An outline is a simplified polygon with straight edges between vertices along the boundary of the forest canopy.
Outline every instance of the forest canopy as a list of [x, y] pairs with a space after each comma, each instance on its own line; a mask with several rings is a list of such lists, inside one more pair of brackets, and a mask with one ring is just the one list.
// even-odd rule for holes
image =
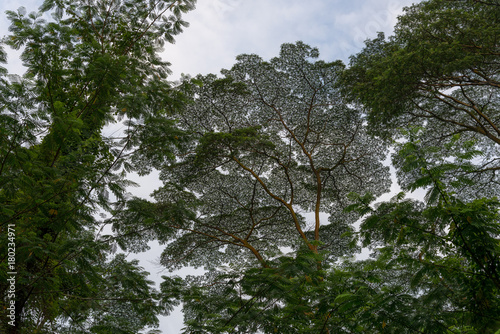
[[[500, 332], [500, 204], [498, 199], [500, 160], [500, 5], [495, 0], [426, 0], [405, 9], [390, 37], [379, 34], [346, 64], [319, 59], [319, 50], [302, 42], [282, 44], [279, 54], [268, 60], [252, 53], [238, 56], [234, 65], [218, 74], [184, 76], [176, 84], [169, 81], [169, 63], [159, 57], [160, 50], [187, 26], [182, 15], [194, 9], [195, 1], [94, 0], [90, 1], [46, 0], [38, 13], [7, 12], [12, 26], [2, 45], [21, 50], [26, 73], [15, 77], [0, 69], [0, 219], [1, 223], [0, 330], [6, 333], [75, 333], [79, 334], [158, 333], [158, 318], [182, 305], [186, 333], [496, 333]], [[157, 289], [137, 260], [129, 260], [123, 252], [144, 252], [152, 240], [162, 244], [161, 265], [170, 271]], [[148, 174], [157, 169], [161, 185], [148, 200], [135, 195], [128, 173]], [[390, 190], [389, 156], [402, 192], [385, 202], [378, 198]], [[204, 268], [203, 274], [180, 277], [174, 271], [189, 266]], [[104, 136], [103, 128], [118, 123], [126, 128], [120, 136]], [[427, 194], [420, 201], [407, 196], [419, 188]], [[371, 251], [369, 259], [356, 258], [363, 246]], [[0, 60], [5, 63], [5, 49], [0, 49]]]

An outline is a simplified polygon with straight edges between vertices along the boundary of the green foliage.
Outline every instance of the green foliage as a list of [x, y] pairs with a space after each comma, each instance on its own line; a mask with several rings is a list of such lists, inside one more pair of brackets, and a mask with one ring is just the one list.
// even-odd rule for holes
[[[207, 269], [207, 274], [185, 279], [166, 277], [162, 289], [165, 300], [182, 302], [185, 315], [186, 332], [224, 333], [229, 332], [257, 332], [316, 333], [342, 329], [342, 320], [333, 316], [334, 298], [342, 292], [341, 287], [328, 285], [326, 268], [341, 257], [350, 256], [358, 249], [352, 225], [360, 215], [354, 212], [344, 212], [344, 208], [356, 201], [346, 196], [351, 191], [368, 191], [378, 195], [388, 190], [388, 168], [382, 165], [386, 152], [385, 143], [373, 142], [366, 132], [364, 114], [344, 103], [336, 86], [344, 66], [339, 62], [328, 63], [317, 60], [318, 51], [300, 42], [282, 45], [280, 56], [266, 62], [256, 55], [240, 55], [232, 69], [222, 71], [222, 78], [212, 75], [185, 78], [178, 88], [193, 100], [178, 117], [177, 125], [188, 134], [188, 139], [178, 147], [176, 163], [143, 154], [139, 163], [159, 169], [165, 185], [153, 193], [156, 203], [133, 198], [112, 220], [115, 230], [120, 236], [119, 246], [135, 251], [147, 249], [147, 242], [155, 239], [166, 245], [160, 262], [171, 271], [188, 265]], [[353, 303], [337, 302], [350, 313], [362, 300]], [[314, 212], [314, 223], [307, 225], [304, 212]], [[294, 255], [284, 256], [284, 247], [289, 247]]]
[[[7, 297], [0, 300], [1, 330], [8, 333], [137, 333], [158, 325], [157, 316], [182, 303], [185, 319], [184, 333], [496, 333], [500, 327], [500, 203], [498, 199], [498, 31], [499, 5], [489, 1], [424, 1], [408, 8], [400, 18], [394, 36], [386, 40], [382, 35], [369, 42], [347, 70], [341, 62], [318, 61], [319, 51], [300, 42], [282, 45], [280, 55], [266, 62], [256, 55], [240, 55], [232, 68], [215, 75], [184, 77], [175, 89], [167, 80], [168, 63], [160, 59], [157, 52], [186, 26], [181, 14], [193, 9], [194, 1], [97, 0], [93, 1], [46, 0], [39, 13], [27, 14], [24, 9], [7, 13], [12, 24], [5, 44], [21, 50], [27, 73], [21, 77], [9, 75], [0, 67], [0, 219], [2, 232], [13, 226], [16, 233], [1, 233], [0, 293], [8, 291], [8, 248], [15, 234], [16, 254], [16, 326], [6, 325]], [[160, 262], [171, 271], [189, 265], [206, 269], [203, 275], [186, 277], [166, 276], [158, 292], [137, 263], [116, 252], [116, 247], [133, 252], [145, 251], [153, 239], [166, 245]], [[156, 167], [164, 184], [153, 193], [155, 202], [127, 196], [127, 172], [150, 173]], [[402, 192], [387, 202], [372, 204], [389, 187], [388, 168], [382, 164], [390, 142], [394, 146], [392, 160]], [[372, 249], [371, 259], [358, 262], [352, 258], [359, 244]], [[423, 201], [410, 200], [404, 192], [427, 191]], [[116, 137], [104, 135], [105, 126], [123, 126]], [[96, 216], [101, 210], [113, 215], [101, 223]], [[112, 225], [113, 235], [100, 235], [104, 225]], [[352, 225], [362, 216], [358, 232]], [[0, 48], [0, 62], [5, 62], [5, 52]]]
[[[318, 52], [300, 43], [282, 46], [281, 56], [265, 63], [256, 55], [241, 55], [233, 69], [222, 71], [223, 79], [211, 75], [185, 79], [183, 89], [195, 99], [178, 123], [192, 135], [192, 146], [178, 164], [163, 167], [162, 178], [170, 183], [165, 198], [193, 193], [192, 206], [198, 214], [172, 227], [181, 230], [163, 254], [163, 264], [171, 269], [184, 265], [205, 266], [207, 274], [180, 279], [168, 278], [162, 288], [164, 294], [184, 303], [186, 333], [496, 333], [500, 326], [499, 310], [500, 244], [498, 185], [498, 5], [492, 2], [428, 0], [413, 6], [399, 19], [395, 36], [386, 41], [383, 36], [369, 42], [361, 53], [352, 58], [351, 67], [346, 71], [340, 63], [313, 62]], [[358, 131], [351, 142], [341, 137], [357, 124], [364, 130], [365, 117], [344, 103], [345, 92], [354, 106], [361, 103], [368, 111], [369, 130], [383, 140], [389, 138], [394, 147], [393, 162], [402, 192], [387, 202], [372, 204], [380, 192], [370, 193], [371, 182], [381, 182], [376, 167], [339, 168], [364, 180], [363, 192], [357, 191], [354, 181], [342, 178], [335, 167], [353, 159], [345, 150], [360, 141], [365, 146], [384, 145]], [[294, 213], [295, 207], [315, 213], [330, 212], [329, 223], [321, 223], [305, 231], [306, 222]], [[371, 259], [363, 261], [343, 260], [338, 255], [351, 256], [357, 236], [363, 245], [372, 249]], [[423, 201], [410, 200], [404, 192], [428, 191]], [[349, 225], [359, 216], [364, 216], [358, 234]], [[280, 222], [275, 226], [259, 226], [260, 218]], [[336, 253], [330, 245], [338, 243], [347, 249]], [[281, 254], [284, 245], [292, 248], [292, 255]], [[286, 230], [293, 222], [301, 228]], [[181, 180], [174, 188], [172, 180]]]
[[371, 133], [387, 138], [409, 140], [408, 134], [403, 131], [409, 124], [425, 128], [425, 135], [421, 137], [423, 146], [438, 147], [443, 157], [453, 158], [453, 150], [444, 146], [440, 142], [450, 142], [459, 134], [461, 144], [474, 142], [475, 148], [484, 154], [469, 162], [469, 170], [456, 170], [457, 176], [473, 179], [476, 186], [464, 188], [464, 197], [474, 198], [481, 194], [492, 197], [498, 194], [498, 146], [500, 142], [500, 114], [498, 58], [498, 44], [500, 8], [495, 1], [461, 1], [431, 0], [418, 3], [406, 9], [405, 14], [401, 16], [395, 29], [395, 34], [386, 40], [383, 35], [368, 42], [362, 52], [352, 57], [350, 67], [344, 74], [344, 90], [352, 100], [362, 104], [368, 108]]
[[[370, 121], [376, 124], [391, 122], [399, 115], [398, 124], [413, 120], [420, 125], [426, 115], [433, 122], [446, 126], [445, 132], [456, 129], [479, 132], [481, 125], [485, 131], [483, 135], [494, 134], [494, 124], [488, 124], [488, 119], [496, 123], [498, 100], [484, 98], [478, 93], [496, 92], [498, 77], [496, 69], [496, 37], [498, 33], [499, 6], [479, 1], [458, 1], [432, 0], [419, 3], [406, 9], [405, 15], [401, 16], [396, 27], [395, 33], [387, 42], [381, 34], [376, 40], [369, 41], [362, 52], [351, 59], [351, 67], [347, 73], [347, 84], [353, 88], [353, 94], [373, 110]], [[451, 113], [452, 109], [461, 111], [453, 118]], [[471, 123], [476, 118], [477, 124]]]
[[212, 276], [213, 285], [199, 286], [199, 278], [189, 277], [180, 290], [184, 304], [184, 312], [189, 319], [186, 323], [185, 333], [195, 332], [204, 333], [228, 333], [255, 332], [262, 331], [266, 332], [313, 333], [325, 332], [325, 322], [329, 321], [330, 316], [327, 312], [332, 309], [325, 299], [328, 293], [325, 279], [326, 271], [318, 268], [318, 263], [322, 263], [323, 257], [304, 248], [295, 258], [287, 257], [281, 257], [275, 260], [272, 268], [252, 268], [240, 273], [228, 273], [223, 271], [206, 274]]
[[[428, 317], [440, 323], [440, 329], [436, 329], [432, 321], [420, 323], [417, 328], [426, 333], [432, 328], [436, 332], [443, 333], [446, 328], [453, 332], [494, 333], [500, 326], [498, 295], [500, 286], [500, 245], [498, 241], [500, 236], [499, 211], [500, 203], [497, 198], [480, 198], [463, 202], [447, 189], [456, 187], [455, 180], [451, 186], [443, 176], [448, 169], [461, 167], [452, 164], [443, 166], [430, 167], [426, 159], [426, 150], [420, 150], [418, 143], [408, 141], [398, 153], [403, 156], [401, 170], [408, 173], [417, 172], [422, 174], [407, 188], [412, 189], [430, 187], [425, 203], [399, 197], [390, 202], [379, 204], [376, 209], [369, 208], [369, 202], [360, 200], [358, 205], [351, 208], [365, 212], [371, 211], [370, 215], [365, 218], [361, 226], [361, 238], [365, 246], [369, 246], [376, 250], [378, 264], [385, 270], [394, 272], [398, 275], [408, 275], [410, 280], [398, 282], [399, 288], [411, 291], [413, 308], [421, 311], [420, 318]], [[419, 304], [428, 305], [422, 309]], [[409, 319], [410, 323], [416, 323]]]
[[[339, 62], [326, 63], [317, 59], [318, 51], [300, 42], [296, 44], [283, 44], [279, 57], [267, 62], [255, 55], [241, 55], [231, 70], [224, 70], [222, 78], [212, 75], [185, 78], [180, 88], [194, 100], [179, 117], [178, 125], [191, 137], [175, 164], [143, 157], [145, 162], [161, 170], [160, 178], [167, 184], [155, 194], [157, 205], [151, 205], [150, 212], [160, 212], [168, 199], [176, 198], [181, 194], [191, 193], [187, 209], [196, 210], [196, 216], [167, 221], [159, 214], [156, 223], [179, 232], [166, 248], [162, 261], [167, 267], [176, 268], [185, 265], [202, 266], [213, 269], [222, 264], [252, 263], [255, 259], [263, 264], [281, 254], [281, 247], [297, 248], [304, 242], [313, 251], [329, 249], [331, 260], [351, 252], [349, 237], [342, 238], [343, 234], [352, 230], [351, 224], [358, 218], [354, 213], [345, 214], [343, 210], [350, 202], [344, 197], [351, 191], [368, 191], [381, 195], [388, 187], [388, 169], [380, 163], [385, 154], [385, 144], [369, 142], [362, 112], [345, 105], [335, 85], [344, 66]], [[315, 212], [315, 226], [306, 226], [301, 210]], [[115, 221], [141, 221], [123, 213]], [[315, 245], [316, 241], [322, 241], [322, 247]], [[375, 171], [379, 178], [371, 177]], [[325, 214], [331, 215], [328, 222]], [[297, 236], [303, 241], [297, 243]]]
[[[392, 140], [395, 151], [392, 158], [400, 186], [406, 191], [426, 190], [424, 201], [409, 200], [403, 192], [388, 202], [371, 205], [374, 196], [351, 195], [358, 201], [347, 209], [367, 215], [360, 226], [360, 238], [364, 245], [372, 248], [374, 259], [357, 265], [375, 271], [382, 283], [379, 297], [393, 298], [404, 292], [409, 297], [392, 311], [393, 321], [386, 320], [384, 331], [394, 329], [396, 319], [396, 332], [403, 332], [399, 325], [407, 324], [410, 331], [429, 333], [496, 333], [500, 327], [499, 292], [499, 242], [500, 232], [498, 190], [498, 124], [498, 21], [500, 17], [500, 7], [494, 1], [453, 1], [429, 0], [409, 7], [399, 19], [394, 35], [386, 40], [383, 35], [368, 42], [362, 52], [351, 58], [351, 66], [344, 74], [344, 90], [353, 102], [362, 103], [369, 111], [368, 121], [373, 134]], [[374, 302], [379, 314], [388, 310], [388, 305]]]
[[[147, 276], [136, 263], [114, 253], [113, 241], [120, 238], [102, 237], [98, 232], [102, 227], [96, 216], [100, 210], [111, 211], [117, 209], [126, 197], [126, 187], [132, 185], [121, 170], [145, 172], [133, 159], [140, 153], [159, 159], [148, 148], [153, 137], [164, 146], [162, 160], [171, 159], [176, 146], [182, 146], [181, 134], [172, 121], [164, 120], [164, 115], [180, 109], [186, 100], [173, 90], [165, 79], [168, 72], [168, 64], [159, 58], [160, 47], [179, 33], [186, 24], [180, 14], [193, 8], [193, 1], [161, 1], [157, 2], [105, 0], [101, 1], [54, 1], [46, 0], [38, 13], [27, 14], [24, 8], [6, 13], [12, 24], [4, 44], [22, 51], [21, 58], [26, 69], [24, 76], [6, 76], [5, 70], [1, 68], [0, 89], [0, 214], [1, 229], [0, 246], [2, 256], [0, 291], [3, 297], [8, 288], [7, 272], [16, 271], [15, 307], [15, 326], [7, 325], [6, 308], [10, 299], [2, 298], [0, 306], [2, 333], [136, 333], [146, 327], [158, 325], [157, 315], [166, 312], [170, 306], [162, 303]], [[103, 136], [104, 127], [125, 119], [126, 130], [121, 138]], [[9, 227], [15, 231], [15, 269], [9, 269], [7, 259]], [[0, 53], [0, 61], [6, 61], [3, 48]], [[163, 130], [163, 135], [152, 133], [152, 129]]]

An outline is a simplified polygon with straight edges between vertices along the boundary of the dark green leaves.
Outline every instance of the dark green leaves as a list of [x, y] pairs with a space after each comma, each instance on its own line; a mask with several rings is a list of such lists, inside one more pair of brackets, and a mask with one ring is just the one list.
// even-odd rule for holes
[[[132, 246], [135, 234], [100, 237], [98, 233], [103, 227], [97, 217], [99, 211], [117, 212], [127, 196], [126, 188], [134, 184], [125, 179], [126, 172], [137, 171], [144, 174], [151, 171], [151, 166], [142, 166], [137, 151], [161, 164], [173, 160], [173, 151], [181, 149], [184, 140], [174, 121], [165, 119], [163, 115], [176, 113], [187, 101], [180, 92], [174, 93], [166, 79], [169, 64], [158, 57], [159, 46], [180, 32], [185, 24], [180, 14], [193, 8], [193, 1], [44, 1], [40, 13], [27, 14], [25, 9], [6, 13], [11, 21], [10, 34], [4, 42], [15, 49], [23, 48], [21, 59], [27, 71], [23, 77], [9, 76], [1, 68], [0, 91], [0, 219], [2, 232], [9, 226], [15, 230], [16, 258], [15, 269], [9, 270], [3, 260], [0, 291], [4, 296], [8, 286], [5, 272], [16, 271], [15, 326], [7, 325], [4, 313], [9, 300], [3, 298], [1, 332], [32, 333], [36, 331], [58, 333], [136, 333], [148, 326], [158, 325], [157, 315], [167, 311], [170, 306], [161, 305], [156, 292], [136, 262], [127, 261], [123, 255], [114, 255], [117, 243], [126, 247], [140, 249], [142, 244]], [[103, 131], [105, 126], [122, 121], [126, 116], [125, 131], [119, 130], [109, 137]], [[7, 255], [9, 241], [6, 234], [2, 233], [0, 248]], [[162, 152], [156, 152], [150, 147], [157, 144], [162, 146]], [[43, 14], [53, 9], [52, 20]], [[3, 48], [0, 53], [0, 61], [6, 61]], [[171, 208], [174, 218], [181, 209]]]

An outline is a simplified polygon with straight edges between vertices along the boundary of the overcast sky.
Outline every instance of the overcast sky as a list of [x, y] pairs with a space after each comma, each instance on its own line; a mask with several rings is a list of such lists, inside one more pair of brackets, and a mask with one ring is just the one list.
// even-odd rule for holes
[[228, 68], [233, 64], [236, 56], [242, 53], [255, 53], [266, 59], [277, 56], [281, 44], [300, 41], [319, 48], [322, 58], [326, 60], [335, 60], [340, 59], [347, 61], [350, 55], [359, 51], [367, 38], [375, 37], [379, 30], [390, 34], [403, 7], [411, 4], [413, 0], [238, 0], [199, 0], [196, 10], [186, 16], [186, 20], [191, 24], [177, 40], [176, 44], [165, 49], [165, 56], [173, 65], [174, 74], [218, 73], [221, 68]]
[[[185, 19], [191, 24], [177, 39], [176, 44], [166, 46], [163, 54], [165, 59], [172, 63], [172, 80], [177, 79], [182, 73], [191, 75], [213, 73], [219, 73], [221, 68], [231, 68], [237, 55], [244, 53], [255, 53], [266, 59], [277, 56], [281, 44], [300, 41], [319, 48], [321, 59], [332, 61], [340, 59], [347, 63], [349, 56], [360, 51], [364, 40], [375, 37], [378, 31], [382, 31], [390, 35], [402, 8], [418, 1], [409, 0], [217, 0], [198, 0], [197, 9], [187, 15]], [[161, 248], [153, 247], [150, 253], [139, 256], [142, 264], [151, 274], [151, 279], [159, 281], [161, 275], [168, 275], [155, 265], [153, 260], [158, 258]], [[172, 316], [162, 319], [160, 329], [166, 334], [178, 334], [182, 325], [182, 313], [177, 309]], [[35, 11], [42, 0], [30, 0], [10, 1], [0, 0], [0, 9], [2, 13], [8, 10], [15, 10], [20, 6], [26, 7], [28, 11]], [[158, 186], [153, 178], [142, 179], [140, 193], [145, 196]], [[22, 73], [17, 53], [10, 53], [8, 70], [18, 73]], [[8, 33], [8, 22], [3, 14], [0, 18], [0, 31], [2, 36]]]

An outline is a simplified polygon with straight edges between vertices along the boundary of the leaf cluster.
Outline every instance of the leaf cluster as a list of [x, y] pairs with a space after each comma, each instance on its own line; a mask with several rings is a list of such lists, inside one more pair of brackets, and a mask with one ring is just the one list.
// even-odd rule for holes
[[[0, 293], [4, 296], [9, 287], [6, 272], [16, 272], [15, 309], [15, 325], [7, 325], [8, 298], [3, 298], [0, 305], [2, 316], [1, 331], [7, 333], [135, 333], [149, 326], [158, 326], [158, 314], [167, 312], [171, 306], [160, 303], [159, 297], [147, 275], [136, 263], [115, 252], [119, 236], [101, 236], [102, 224], [97, 217], [97, 213], [111, 213], [120, 208], [128, 196], [125, 189], [134, 183], [126, 179], [126, 173], [132, 171], [149, 172], [137, 157], [140, 151], [152, 159], [173, 160], [173, 152], [182, 146], [181, 131], [175, 129], [174, 122], [163, 117], [179, 110], [186, 101], [181, 93], [175, 93], [166, 78], [169, 64], [157, 56], [162, 47], [186, 26], [181, 14], [194, 8], [194, 1], [44, 1], [38, 13], [27, 13], [24, 8], [6, 13], [11, 22], [10, 35], [4, 38], [4, 44], [16, 49], [22, 49], [21, 58], [27, 72], [21, 76], [9, 75], [1, 68], [0, 90], [0, 207], [2, 274]], [[106, 136], [104, 128], [122, 122], [119, 136]], [[8, 251], [15, 243], [15, 270], [8, 267]], [[149, 148], [154, 139], [164, 147], [162, 156]], [[0, 61], [5, 62], [5, 51], [0, 51]]]

